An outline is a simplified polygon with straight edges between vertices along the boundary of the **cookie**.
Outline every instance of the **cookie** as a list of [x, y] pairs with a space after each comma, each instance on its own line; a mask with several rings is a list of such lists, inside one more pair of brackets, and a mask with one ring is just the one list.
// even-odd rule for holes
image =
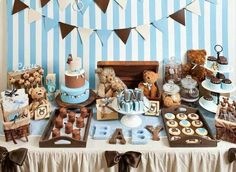
[[175, 119], [175, 115], [172, 113], [167, 113], [164, 115], [166, 119], [171, 120]]
[[192, 120], [192, 125], [195, 127], [202, 127], [203, 125], [203, 123], [199, 120], [194, 120], [193, 122]]
[[180, 120], [186, 120], [187, 118], [186, 114], [182, 113], [180, 113], [175, 116]]
[[172, 135], [176, 136], [180, 135], [181, 131], [177, 128], [169, 128], [169, 133]]
[[191, 125], [189, 121], [187, 120], [182, 120], [178, 123], [183, 127], [190, 127]]
[[171, 128], [176, 127], [178, 126], [178, 123], [176, 121], [172, 120], [168, 120], [166, 123], [168, 127], [173, 127]]
[[188, 115], [188, 119], [189, 118], [193, 120], [195, 120], [199, 119], [199, 115], [195, 113], [189, 113]]
[[204, 128], [198, 128], [195, 130], [198, 135], [202, 136], [206, 136], [208, 133], [208, 131]]
[[199, 140], [197, 139], [190, 139], [186, 140], [186, 143], [191, 144], [195, 144], [199, 142]]
[[181, 137], [179, 136], [173, 136], [169, 139], [172, 141], [175, 141], [181, 139]]
[[193, 129], [189, 128], [183, 128], [182, 131], [185, 135], [193, 135], [194, 133]]

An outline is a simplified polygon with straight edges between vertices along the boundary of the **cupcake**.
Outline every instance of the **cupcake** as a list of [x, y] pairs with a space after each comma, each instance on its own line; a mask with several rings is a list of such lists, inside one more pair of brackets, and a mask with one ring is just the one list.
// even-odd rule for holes
[[227, 60], [224, 56], [220, 56], [217, 61], [218, 65], [218, 70], [223, 71], [227, 70], [228, 68], [228, 61]]
[[220, 73], [219, 73], [218, 77], [221, 81], [225, 79], [225, 75]]
[[223, 81], [222, 79], [221, 88], [221, 89], [225, 90], [229, 90], [233, 89], [232, 81], [228, 79], [224, 79]]
[[207, 95], [203, 96], [202, 104], [203, 102], [204, 106], [211, 107], [213, 104], [213, 100], [212, 96], [208, 95]]
[[209, 86], [211, 89], [217, 90], [221, 89], [221, 83], [220, 79], [216, 78], [217, 77], [212, 77], [210, 81]]
[[216, 57], [212, 56], [208, 56], [207, 61], [207, 67], [212, 68], [213, 64], [216, 63], [217, 60]]
[[218, 93], [212, 92], [211, 91], [211, 96], [213, 99], [213, 101], [216, 105], [217, 103], [218, 97]]
[[214, 77], [214, 75], [210, 75], [212, 74], [206, 76], [206, 80], [207, 84], [209, 84], [211, 80], [212, 77]]

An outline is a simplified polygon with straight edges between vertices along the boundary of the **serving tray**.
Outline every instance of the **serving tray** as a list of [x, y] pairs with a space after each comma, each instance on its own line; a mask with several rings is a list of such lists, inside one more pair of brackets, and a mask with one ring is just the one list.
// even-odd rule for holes
[[[53, 148], [64, 147], [86, 147], [89, 131], [92, 115], [93, 114], [92, 109], [89, 109], [89, 115], [85, 120], [85, 124], [84, 128], [81, 129], [81, 139], [79, 140], [74, 139], [68, 135], [64, 134], [66, 133], [62, 133], [62, 135], [58, 137], [54, 137], [54, 138], [51, 136], [52, 130], [54, 127], [54, 122], [55, 118], [59, 115], [59, 109], [56, 109], [54, 112], [53, 116], [52, 114], [45, 129], [40, 139], [39, 143], [39, 147], [49, 147]], [[79, 110], [78, 109], [76, 110], [72, 110], [78, 114], [80, 114]], [[61, 129], [63, 130], [62, 132], [65, 130]]]
[[[215, 147], [217, 146], [217, 142], [212, 133], [206, 121], [201, 113], [198, 109], [189, 107], [184, 105], [180, 105], [182, 106], [175, 106], [168, 108], [163, 108], [161, 112], [163, 119], [164, 124], [166, 131], [167, 136], [169, 144], [172, 147]], [[191, 123], [191, 126], [188, 128], [192, 128], [194, 130], [194, 134], [190, 136], [182, 133], [182, 129], [183, 127], [179, 125], [180, 120], [177, 117], [176, 119], [176, 115], [179, 113], [184, 113], [187, 115], [190, 113], [195, 113], [199, 115], [199, 119], [203, 124], [203, 126], [202, 127], [206, 129], [208, 132], [207, 137], [205, 136], [200, 136], [197, 134], [196, 134], [195, 130], [201, 127], [194, 127], [191, 122], [194, 121], [189, 118], [186, 119]], [[177, 128], [181, 131], [180, 135], [178, 135], [182, 138], [178, 140], [172, 140], [170, 139], [174, 136], [169, 133], [169, 129], [170, 127], [165, 123], [169, 120], [164, 117], [164, 115], [167, 113], [172, 113], [175, 115], [175, 119], [174, 119], [178, 124]], [[185, 110], [187, 111], [182, 111]]]

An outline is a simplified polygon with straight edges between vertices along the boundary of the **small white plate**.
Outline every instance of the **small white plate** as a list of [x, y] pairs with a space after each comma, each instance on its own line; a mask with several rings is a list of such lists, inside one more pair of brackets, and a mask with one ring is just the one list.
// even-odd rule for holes
[[215, 113], [216, 113], [217, 109], [217, 105], [214, 103], [212, 103], [212, 106], [207, 106], [203, 104], [203, 100], [204, 101], [202, 96], [199, 100], [199, 102], [200, 106], [207, 110], [208, 111]]

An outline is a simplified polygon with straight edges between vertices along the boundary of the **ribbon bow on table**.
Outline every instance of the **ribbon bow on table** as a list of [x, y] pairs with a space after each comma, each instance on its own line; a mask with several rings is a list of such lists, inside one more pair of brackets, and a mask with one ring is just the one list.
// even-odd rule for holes
[[228, 151], [228, 161], [231, 163], [236, 160], [236, 148], [230, 148]]
[[129, 151], [123, 154], [120, 153], [116, 151], [105, 151], [105, 156], [107, 164], [107, 165], [109, 168], [117, 164], [118, 164], [118, 166], [119, 172], [129, 172], [130, 170], [130, 166], [134, 168], [137, 168], [141, 160], [141, 154], [142, 153], [138, 152]]
[[8, 151], [5, 147], [1, 147], [0, 145], [0, 158], [1, 170], [5, 172], [16, 172], [17, 170], [17, 165], [22, 166], [24, 162], [27, 155], [28, 149], [24, 148], [20, 148], [9, 152]]
[[9, 91], [5, 91], [5, 96], [9, 97], [18, 96], [18, 94], [16, 94], [17, 90], [15, 87], [13, 90]]

